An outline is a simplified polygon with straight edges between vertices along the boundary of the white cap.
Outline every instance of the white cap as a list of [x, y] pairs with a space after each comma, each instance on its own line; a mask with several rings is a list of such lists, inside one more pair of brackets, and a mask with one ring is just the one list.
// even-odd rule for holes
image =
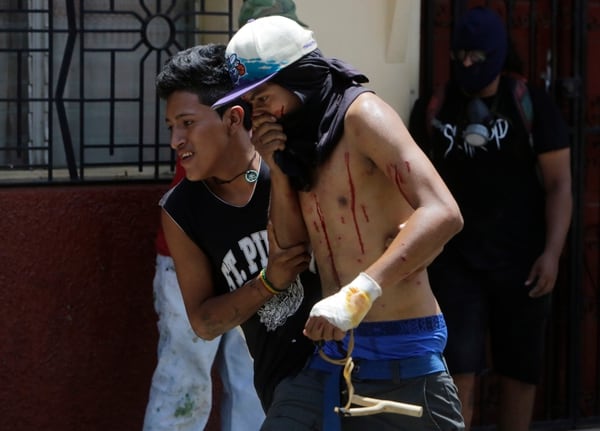
[[303, 27], [293, 20], [282, 16], [273, 15], [249, 21], [237, 31], [228, 44], [226, 50], [227, 64], [231, 78], [234, 84], [234, 90], [216, 102], [212, 107], [214, 109], [224, 105], [239, 97], [268, 80], [279, 71], [317, 48], [317, 43], [313, 36], [313, 32]]

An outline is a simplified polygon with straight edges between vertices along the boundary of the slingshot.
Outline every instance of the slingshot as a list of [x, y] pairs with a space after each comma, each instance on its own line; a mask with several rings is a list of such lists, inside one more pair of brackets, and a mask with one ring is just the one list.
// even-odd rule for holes
[[[349, 340], [347, 356], [342, 359], [336, 359], [328, 357], [320, 348], [319, 353], [321, 358], [330, 363], [343, 366], [343, 374], [348, 390], [348, 400], [345, 406], [334, 408], [335, 413], [339, 414], [345, 417], [358, 416], [363, 416], [386, 412], [390, 413], [401, 414], [414, 417], [421, 417], [424, 409], [420, 406], [393, 401], [364, 397], [354, 393], [354, 388], [351, 379], [351, 375], [354, 365], [351, 355], [354, 345], [354, 333], [351, 329]], [[362, 407], [351, 407], [352, 404]]]

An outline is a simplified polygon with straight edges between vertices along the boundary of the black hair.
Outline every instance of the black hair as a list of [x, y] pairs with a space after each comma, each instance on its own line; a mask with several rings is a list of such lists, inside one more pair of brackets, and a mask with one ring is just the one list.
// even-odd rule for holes
[[[210, 106], [230, 92], [234, 87], [228, 71], [225, 54], [226, 45], [218, 44], [207, 44], [197, 46], [178, 52], [166, 62], [156, 79], [156, 90], [159, 97], [166, 100], [171, 94], [177, 91], [185, 91], [193, 93], [198, 96], [200, 103]], [[251, 113], [249, 105], [238, 99], [216, 110], [221, 116], [232, 105], [241, 105], [244, 109], [244, 127], [249, 130], [251, 126]]]
[[233, 85], [226, 67], [225, 52], [225, 46], [220, 44], [208, 44], [197, 46], [178, 52], [166, 62], [156, 79], [156, 88], [158, 96], [163, 99], [168, 98], [174, 91], [187, 91], [197, 94], [202, 104], [211, 105], [232, 89]]

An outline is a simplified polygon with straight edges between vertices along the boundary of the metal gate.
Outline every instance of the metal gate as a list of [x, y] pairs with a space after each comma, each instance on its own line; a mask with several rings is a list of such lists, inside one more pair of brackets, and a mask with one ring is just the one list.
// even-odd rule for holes
[[226, 43], [232, 34], [232, 0], [2, 0], [0, 4], [0, 87], [0, 185], [94, 181], [169, 178], [173, 162], [160, 104], [155, 95], [154, 79], [165, 60], [179, 50], [200, 43]]
[[[484, 5], [494, 8], [505, 18], [518, 52], [524, 61], [525, 75], [532, 84], [544, 87], [558, 103], [568, 124], [572, 148], [572, 164], [574, 191], [574, 214], [569, 241], [562, 260], [561, 273], [555, 290], [553, 314], [548, 334], [548, 348], [543, 381], [539, 388], [532, 426], [537, 429], [572, 429], [600, 423], [600, 330], [599, 326], [600, 290], [599, 282], [600, 262], [598, 248], [600, 237], [599, 221], [600, 199], [600, 55], [600, 2], [579, 0], [468, 1], [436, 0], [422, 2], [421, 94], [430, 94], [434, 87], [442, 84], [448, 79], [450, 71], [449, 55], [450, 37], [455, 18], [471, 6]], [[491, 428], [496, 416], [495, 380], [493, 374], [480, 378], [479, 392], [473, 424], [475, 429]]]

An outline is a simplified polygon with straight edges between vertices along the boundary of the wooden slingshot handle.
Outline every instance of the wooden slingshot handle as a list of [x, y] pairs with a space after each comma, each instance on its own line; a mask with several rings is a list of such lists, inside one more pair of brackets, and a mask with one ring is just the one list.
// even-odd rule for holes
[[[355, 394], [351, 379], [351, 375], [354, 365], [351, 355], [354, 345], [354, 333], [351, 329], [348, 347], [348, 352], [346, 358], [342, 359], [334, 359], [330, 358], [324, 353], [322, 349], [319, 349], [319, 355], [326, 361], [334, 364], [343, 366], [343, 376], [348, 388], [349, 398], [349, 402], [343, 407], [335, 407], [333, 411], [346, 417], [353, 416], [363, 416], [386, 412], [390, 413], [401, 414], [414, 417], [422, 417], [423, 412], [423, 408], [420, 406], [393, 401], [365, 397]], [[350, 407], [351, 403], [363, 407]]]
[[362, 416], [385, 412], [391, 413], [402, 414], [415, 417], [421, 417], [423, 413], [423, 409], [421, 406], [386, 400], [381, 400], [372, 398], [364, 397], [354, 394], [351, 399], [351, 403], [362, 406], [357, 408], [355, 407], [348, 408], [340, 407], [335, 407], [335, 412], [345, 416]]

